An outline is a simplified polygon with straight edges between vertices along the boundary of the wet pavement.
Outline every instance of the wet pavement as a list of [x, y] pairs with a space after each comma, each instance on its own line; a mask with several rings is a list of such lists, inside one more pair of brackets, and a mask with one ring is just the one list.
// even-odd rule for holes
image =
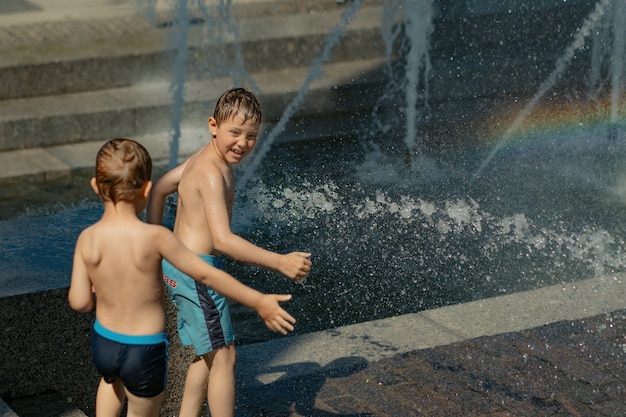
[[[626, 415], [626, 311], [623, 281], [596, 279], [569, 286], [555, 286], [400, 316], [238, 347], [236, 417], [299, 417], [364, 416], [395, 417], [424, 416], [517, 416], [521, 417], [560, 416], [616, 417]], [[52, 361], [31, 363], [27, 377], [36, 382], [51, 376], [59, 393], [46, 393], [24, 398], [5, 398], [7, 408], [0, 399], [0, 417], [92, 417], [97, 377], [87, 356], [90, 319], [84, 315], [71, 315], [74, 322], [68, 325], [67, 317], [54, 334], [46, 337], [66, 351], [68, 338], [76, 329], [83, 337], [74, 337], [73, 349], [62, 355], [51, 354]], [[175, 416], [178, 408], [188, 358], [182, 358], [177, 338], [172, 334], [167, 396], [161, 416]], [[43, 296], [43, 303], [53, 306], [45, 319], [26, 317], [49, 327], [65, 316], [66, 301], [53, 295]], [[21, 352], [32, 352], [33, 346], [45, 344], [32, 333]], [[1, 373], [10, 372], [12, 360], [0, 349]], [[17, 297], [14, 302], [27, 306], [34, 302], [42, 303], [39, 297]], [[0, 314], [6, 320], [11, 300], [6, 299]], [[58, 372], [59, 367], [72, 376], [70, 381]], [[38, 356], [36, 349], [29, 357]]]
[[[339, 359], [327, 369], [322, 367], [306, 377], [284, 378], [263, 386], [239, 390], [237, 416], [387, 416], [391, 417], [412, 416], [591, 416], [626, 416], [625, 394], [626, 388], [626, 310], [615, 312], [578, 320], [568, 320], [526, 330], [476, 338], [446, 345], [399, 354], [369, 363], [357, 357]], [[327, 349], [331, 351], [336, 347], [329, 343]]]

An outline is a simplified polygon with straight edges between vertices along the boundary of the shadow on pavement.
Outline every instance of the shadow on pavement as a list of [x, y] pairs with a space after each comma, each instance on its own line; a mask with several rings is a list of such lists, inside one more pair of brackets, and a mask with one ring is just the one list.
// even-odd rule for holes
[[[324, 366], [311, 362], [304, 362], [274, 367], [263, 368], [266, 373], [284, 373], [279, 379], [269, 384], [238, 389], [236, 417], [263, 416], [283, 417], [292, 416], [325, 417], [359, 417], [374, 416], [370, 413], [336, 413], [319, 408], [321, 404], [316, 404], [316, 399], [322, 388], [328, 389], [325, 385], [328, 378], [338, 378], [345, 377], [368, 368], [368, 362], [360, 357], [344, 357], [335, 360]], [[327, 393], [324, 397], [331, 397]]]

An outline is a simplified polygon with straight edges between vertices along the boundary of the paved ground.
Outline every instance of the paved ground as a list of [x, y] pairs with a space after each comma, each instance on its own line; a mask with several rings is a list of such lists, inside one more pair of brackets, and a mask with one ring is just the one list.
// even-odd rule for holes
[[302, 336], [290, 343], [290, 338], [240, 348], [239, 356], [239, 416], [500, 416], [594, 416], [626, 416], [626, 294], [621, 275], [544, 288], [488, 299]]
[[[238, 398], [237, 417], [283, 416], [287, 417], [374, 416], [385, 417], [436, 416], [563, 416], [616, 417], [625, 415], [626, 375], [626, 291], [623, 274], [544, 288], [313, 333], [238, 347]], [[8, 401], [11, 410], [0, 404], [0, 417], [77, 417], [85, 416], [66, 401], [67, 396], [47, 394], [39, 397]], [[164, 407], [163, 416], [174, 415], [179, 399], [171, 399]], [[90, 380], [86, 385], [91, 397], [95, 391], [95, 382]], [[88, 416], [93, 416], [93, 404], [86, 404], [83, 409]], [[169, 391], [179, 389], [179, 381], [171, 381]], [[180, 366], [173, 357], [172, 366]]]
[[390, 416], [520, 416], [528, 417], [549, 416], [626, 416], [626, 383], [625, 348], [626, 312], [622, 310], [615, 313], [578, 320], [560, 322], [524, 331], [481, 337], [443, 346], [396, 355], [371, 363], [357, 360], [345, 360], [343, 366], [326, 370], [322, 368], [317, 372], [306, 377], [280, 381], [240, 392], [239, 416]]

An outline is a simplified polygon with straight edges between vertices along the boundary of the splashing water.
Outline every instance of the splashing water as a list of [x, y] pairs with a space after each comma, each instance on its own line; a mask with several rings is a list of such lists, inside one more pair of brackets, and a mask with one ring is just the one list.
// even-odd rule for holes
[[614, 0], [613, 5], [613, 48], [611, 74], [612, 81], [611, 100], [611, 109], [610, 120], [613, 124], [617, 122], [619, 105], [623, 92], [623, 79], [622, 81], [624, 66], [624, 51], [626, 47], [626, 6], [623, 1]]
[[[251, 76], [246, 71], [242, 56], [239, 30], [238, 25], [231, 12], [231, 0], [217, 0], [212, 4], [207, 5], [205, 0], [176, 0], [171, 7], [172, 21], [162, 25], [173, 27], [171, 41], [176, 52], [172, 65], [172, 80], [170, 86], [172, 97], [171, 124], [171, 138], [168, 165], [170, 169], [178, 165], [179, 147], [185, 100], [185, 89], [189, 74], [213, 79], [218, 76], [228, 75], [232, 78], [234, 86], [246, 83], [254, 91], [258, 92], [258, 87]], [[210, 42], [213, 52], [206, 57], [206, 62], [194, 63], [198, 68], [190, 68], [189, 58], [191, 31], [191, 26], [196, 22], [202, 23], [204, 38], [196, 39], [193, 45], [201, 49], [204, 43]], [[148, 0], [139, 3], [139, 8], [148, 19], [155, 21], [157, 13], [157, 0]], [[226, 47], [234, 52], [234, 59], [230, 63]]]
[[172, 118], [171, 122], [173, 133], [170, 143], [169, 161], [167, 165], [171, 168], [176, 167], [179, 151], [179, 144], [181, 133], [181, 123], [183, 114], [184, 102], [184, 94], [186, 71], [186, 64], [188, 56], [188, 47], [189, 19], [188, 4], [187, 0], [179, 0], [174, 7], [175, 13], [175, 26], [178, 30], [174, 31], [174, 43], [176, 46], [176, 55], [173, 66], [173, 81], [170, 89], [173, 95]]
[[[333, 154], [347, 155], [352, 160], [362, 160], [366, 155], [356, 152], [352, 143], [328, 145], [284, 145], [268, 156], [255, 183], [249, 187], [248, 200], [235, 210], [240, 213], [233, 226], [253, 241], [269, 242], [276, 248], [305, 248], [314, 254], [314, 271], [303, 288], [297, 289], [276, 281], [273, 275], [255, 271], [250, 281], [295, 293], [292, 308], [307, 328], [323, 329], [330, 323], [353, 323], [545, 286], [626, 271], [626, 262], [623, 237], [626, 227], [619, 219], [622, 203], [613, 195], [612, 187], [601, 179], [591, 186], [579, 180], [575, 171], [567, 171], [568, 167], [578, 166], [596, 152], [600, 152], [595, 163], [602, 165], [602, 145], [582, 153], [575, 151], [559, 166], [544, 164], [539, 158], [519, 159], [510, 166], [499, 166], [490, 183], [467, 194], [459, 186], [464, 179], [450, 180], [451, 176], [426, 181], [416, 178], [389, 188], [374, 181], [362, 182], [359, 169], [331, 162]], [[556, 149], [541, 144], [545, 160], [550, 160]], [[231, 265], [235, 274], [250, 276], [250, 271], [239, 265]], [[287, 169], [282, 163], [288, 156], [294, 161]], [[580, 134], [581, 143], [593, 131]], [[523, 144], [518, 149], [523, 156], [527, 144]], [[581, 207], [580, 200], [594, 207]], [[538, 162], [545, 170], [535, 170]], [[317, 166], [327, 167], [320, 173]], [[586, 209], [595, 213], [588, 217]]]
[[[361, 5], [357, 0], [343, 13], [341, 22], [327, 38], [322, 54], [314, 63], [303, 85], [244, 172], [239, 185], [248, 192], [234, 219], [234, 228], [254, 241], [271, 242], [276, 248], [309, 248], [315, 255], [316, 274], [297, 296], [296, 304], [313, 329], [385, 316], [624, 270], [623, 243], [617, 236], [623, 227], [609, 222], [614, 205], [599, 220], [582, 223], [561, 208], [572, 206], [581, 194], [586, 200], [605, 201], [610, 193], [604, 188], [609, 181], [600, 180], [597, 189], [576, 188], [571, 166], [581, 167], [567, 158], [577, 159], [576, 146], [569, 141], [570, 150], [546, 149], [546, 165], [556, 169], [550, 175], [555, 184], [543, 184], [547, 173], [535, 170], [536, 159], [519, 158], [515, 168], [502, 168], [481, 191], [477, 183], [470, 194], [464, 190], [467, 173], [460, 169], [442, 168], [424, 155], [419, 130], [420, 121], [428, 117], [428, 84], [432, 65], [429, 54], [434, 15], [433, 2], [426, 0], [396, 0], [384, 4], [383, 37], [386, 47], [389, 84], [373, 110], [373, 116], [380, 109], [389, 112], [389, 102], [395, 100], [399, 91], [404, 92], [404, 133], [401, 139], [409, 153], [411, 170], [393, 160], [385, 160], [376, 148], [360, 147], [368, 152], [352, 159], [355, 163], [349, 167], [338, 167], [328, 160], [300, 164], [327, 167], [324, 172], [285, 172], [285, 166], [272, 168], [272, 161], [280, 152], [267, 153], [274, 141], [302, 103], [312, 81], [321, 75], [321, 66]], [[477, 170], [473, 178], [478, 177], [533, 110], [542, 97], [555, 85], [577, 52], [607, 13], [611, 0], [601, 0], [588, 16], [548, 77]], [[400, 51], [406, 60], [402, 77], [393, 77], [392, 62], [396, 43], [403, 35], [405, 40]], [[337, 311], [318, 299], [320, 294], [327, 294], [332, 299], [363, 311]], [[378, 130], [384, 133], [393, 129], [392, 120], [383, 116], [373, 118]], [[535, 185], [541, 190], [533, 189], [531, 202], [518, 195], [527, 183]], [[615, 48], [619, 49], [620, 23], [614, 20]], [[613, 61], [613, 94], [621, 82], [615, 79], [619, 64]], [[553, 158], [559, 152], [566, 156], [563, 166], [555, 167]], [[328, 153], [346, 155], [349, 151], [332, 149]], [[559, 187], [559, 201], [554, 202], [554, 187]], [[245, 266], [233, 265], [235, 273]], [[257, 180], [258, 173], [270, 178]], [[291, 148], [288, 159], [292, 159], [295, 151]], [[555, 146], [550, 143], [537, 146]]]

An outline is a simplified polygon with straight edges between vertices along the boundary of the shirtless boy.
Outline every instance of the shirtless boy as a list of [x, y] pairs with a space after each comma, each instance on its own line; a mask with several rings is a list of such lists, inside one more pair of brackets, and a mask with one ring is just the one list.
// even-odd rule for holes
[[[207, 121], [213, 139], [182, 164], [164, 175], [153, 188], [148, 209], [148, 222], [161, 224], [166, 195], [178, 191], [178, 201], [174, 233], [186, 246], [212, 264], [221, 268], [221, 256], [225, 255], [237, 261], [264, 267], [281, 273], [294, 280], [303, 279], [311, 269], [310, 253], [302, 252], [279, 254], [261, 248], [233, 233], [230, 228], [235, 186], [232, 166], [242, 161], [252, 150], [256, 143], [261, 121], [261, 109], [256, 97], [245, 89], [236, 88], [227, 91], [219, 98], [213, 115]], [[179, 336], [183, 345], [193, 345], [197, 358], [189, 365], [179, 417], [198, 417], [206, 395], [212, 417], [233, 417], [235, 402], [235, 358], [234, 336], [227, 306], [219, 291], [208, 291], [216, 306], [219, 319], [211, 322], [208, 318], [213, 314], [197, 302], [189, 302], [189, 294], [180, 295], [181, 282], [190, 282], [188, 278], [164, 261], [163, 274], [176, 283], [176, 287], [168, 286], [169, 295], [178, 309]], [[195, 287], [199, 298], [205, 298], [207, 290]]]
[[150, 180], [152, 165], [148, 152], [137, 142], [126, 139], [115, 139], [106, 143], [98, 153], [96, 161], [96, 175], [91, 181], [91, 187], [102, 199], [104, 210], [101, 219], [80, 234], [76, 244], [68, 300], [72, 309], [86, 313], [94, 308], [96, 317], [91, 340], [94, 365], [102, 375], [96, 397], [96, 417], [119, 417], [126, 398], [128, 401], [127, 416], [158, 416], [166, 386], [168, 342], [165, 333], [166, 320], [163, 299], [163, 283], [160, 273], [163, 257], [186, 274], [230, 298], [256, 310], [270, 329], [285, 334], [293, 329], [295, 319], [280, 307], [279, 303], [290, 299], [291, 295], [265, 295], [244, 285], [228, 274], [209, 265], [183, 245], [167, 227], [143, 223], [137, 216], [146, 206], [152, 184]]

